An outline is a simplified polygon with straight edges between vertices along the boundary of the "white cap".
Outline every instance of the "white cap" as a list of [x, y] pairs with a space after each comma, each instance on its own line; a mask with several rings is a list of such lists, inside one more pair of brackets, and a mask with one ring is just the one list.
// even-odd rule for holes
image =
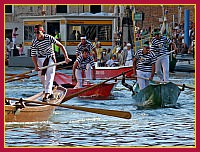
[[131, 44], [129, 43], [127, 43], [127, 46], [131, 46]]
[[81, 39], [86, 39], [86, 36], [82, 37], [79, 38]]

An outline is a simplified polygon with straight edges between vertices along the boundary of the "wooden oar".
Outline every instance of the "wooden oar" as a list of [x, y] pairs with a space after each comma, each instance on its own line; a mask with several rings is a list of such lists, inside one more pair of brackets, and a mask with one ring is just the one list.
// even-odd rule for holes
[[95, 108], [89, 108], [85, 107], [75, 106], [60, 104], [55, 104], [43, 102], [37, 101], [27, 100], [23, 99], [11, 98], [7, 98], [5, 99], [10, 100], [21, 101], [21, 100], [25, 102], [34, 103], [44, 105], [56, 106], [70, 109], [78, 110], [88, 112], [100, 114], [110, 116], [122, 118], [126, 119], [130, 119], [131, 118], [131, 114], [130, 112], [122, 111], [114, 110], [110, 110]]
[[[32, 70], [19, 74], [14, 75], [8, 78], [6, 78], [6, 81], [14, 79], [16, 77], [20, 77], [33, 72], [37, 70], [34, 70], [36, 69]], [[41, 67], [40, 70], [42, 70], [50, 67], [55, 66], [66, 63], [67, 62], [64, 61], [56, 63], [43, 67]]]
[[24, 78], [29, 79], [31, 77], [39, 75], [37, 74], [32, 74], [34, 75], [30, 75], [27, 77], [21, 77], [14, 79], [13, 79], [6, 81], [6, 83], [9, 82], [18, 81], [16, 80], [26, 79]]
[[[14, 78], [10, 80], [7, 80], [6, 82], [13, 82], [14, 81], [20, 80], [25, 78], [29, 79], [30, 77], [37, 76], [38, 74], [33, 74], [33, 75], [26, 75], [26, 77], [22, 76], [20, 77], [15, 79]], [[65, 66], [65, 67], [62, 67], [55, 70], [60, 70], [65, 68], [68, 68], [73, 66]], [[16, 74], [8, 74], [9, 75], [11, 76], [11, 75], [16, 75]], [[7, 75], [7, 74], [6, 74]]]
[[80, 94], [92, 89], [94, 89], [94, 88], [99, 86], [107, 82], [120, 76], [133, 70], [134, 69], [130, 69], [127, 71], [123, 72], [123, 73], [108, 79], [98, 84], [96, 84], [92, 86], [82, 90], [76, 93], [70, 95], [65, 98], [66, 100], [65, 101], [69, 100], [74, 97], [78, 96]]
[[[185, 84], [178, 84], [174, 83], [175, 85], [187, 88], [194, 90], [195, 90], [195, 88], [190, 86], [186, 86]], [[152, 81], [159, 84], [160, 83], [167, 83], [163, 81], [151, 80]], [[149, 78], [140, 77], [138, 76], [133, 76], [135, 77], [147, 80], [149, 80]]]
[[161, 58], [174, 52], [175, 52], [175, 50], [171, 50], [173, 51], [167, 52], [167, 53], [162, 55], [157, 58], [157, 60]]

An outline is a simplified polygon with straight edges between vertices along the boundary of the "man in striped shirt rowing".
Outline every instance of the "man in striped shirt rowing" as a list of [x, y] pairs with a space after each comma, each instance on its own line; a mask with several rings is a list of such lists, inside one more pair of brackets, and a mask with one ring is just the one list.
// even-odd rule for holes
[[[95, 47], [90, 41], [86, 40], [86, 36], [85, 35], [81, 35], [80, 40], [81, 38], [81, 41], [78, 45], [76, 51], [76, 57], [77, 57], [82, 53], [85, 48], [87, 48], [89, 52], [89, 53], [93, 58], [96, 63], [97, 59], [97, 52]], [[87, 64], [85, 73], [88, 78], [91, 79], [92, 75], [91, 77], [91, 68], [90, 64]], [[93, 53], [94, 51], [94, 55]]]
[[87, 48], [84, 48], [82, 52], [77, 58], [75, 62], [74, 62], [72, 74], [72, 79], [77, 82], [76, 86], [73, 88], [82, 88], [82, 86], [84, 75], [86, 75], [86, 79], [91, 79], [87, 77], [89, 76], [85, 74], [87, 73], [85, 73], [87, 64], [90, 64], [92, 66], [93, 70], [92, 78], [95, 79], [96, 79], [96, 72], [94, 62], [92, 56], [90, 56], [89, 51]]
[[155, 71], [155, 67], [156, 57], [153, 51], [150, 51], [149, 44], [149, 42], [148, 41], [143, 44], [143, 49], [139, 49], [135, 54], [135, 56], [133, 60], [133, 65], [134, 73], [137, 74], [137, 82], [139, 85], [140, 90], [144, 89], [145, 87], [149, 85], [149, 80], [153, 80], [154, 75]]
[[64, 55], [66, 63], [70, 62], [72, 60], [68, 58], [68, 55], [64, 46], [52, 36], [48, 35], [49, 34], [44, 34], [44, 29], [42, 25], [36, 25], [34, 29], [34, 33], [36, 34], [36, 38], [34, 39], [33, 39], [31, 47], [31, 54], [32, 58], [35, 68], [36, 71], [38, 71], [38, 75], [40, 78], [40, 80], [43, 85], [45, 94], [43, 100], [43, 102], [46, 102], [50, 99], [48, 98], [53, 98], [53, 93], [52, 91], [53, 83], [55, 72], [56, 67], [54, 66], [52, 66], [46, 69], [41, 71], [40, 69], [41, 67], [50, 65], [55, 63], [56, 61], [54, 52], [52, 48], [52, 44], [55, 44], [60, 47]]
[[[152, 39], [151, 44], [152, 42], [151, 48], [150, 50], [155, 52], [156, 55], [158, 59], [157, 59], [155, 67], [156, 73], [160, 79], [160, 81], [164, 81], [165, 82], [169, 81], [169, 56], [164, 54], [169, 53], [168, 47], [169, 47], [171, 43], [173, 48], [176, 52], [177, 50], [176, 45], [168, 38], [164, 36], [160, 36], [160, 33], [157, 28], [156, 30], [155, 28], [154, 33], [155, 37]], [[158, 57], [162, 55], [166, 55], [160, 58]]]

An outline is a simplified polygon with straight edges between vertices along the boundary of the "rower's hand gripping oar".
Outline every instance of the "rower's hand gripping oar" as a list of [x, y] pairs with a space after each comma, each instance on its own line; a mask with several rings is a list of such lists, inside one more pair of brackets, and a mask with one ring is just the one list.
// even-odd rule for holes
[[[17, 77], [21, 77], [27, 74], [32, 73], [37, 70], [34, 70], [36, 69], [32, 70], [19, 74], [17, 74], [5, 79], [6, 81], [6, 82], [13, 79], [13, 78]], [[66, 63], [66, 61], [62, 61], [62, 62], [55, 63], [47, 66], [41, 67], [40, 70], [46, 69], [50, 67], [55, 66]]]
[[131, 117], [131, 116], [130, 112], [122, 111], [114, 110], [110, 110], [95, 108], [91, 108], [76, 106], [67, 105], [63, 104], [55, 104], [43, 102], [30, 100], [21, 99], [13, 98], [6, 98], [6, 100], [10, 100], [21, 101], [30, 103], [34, 103], [44, 105], [56, 106], [70, 109], [78, 110], [88, 112], [99, 114], [110, 116], [122, 118], [126, 119], [130, 119]]

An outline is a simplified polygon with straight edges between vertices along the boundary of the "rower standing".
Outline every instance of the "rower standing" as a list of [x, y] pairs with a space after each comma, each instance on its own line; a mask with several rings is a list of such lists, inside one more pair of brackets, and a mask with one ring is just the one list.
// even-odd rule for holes
[[66, 63], [70, 62], [70, 60], [68, 57], [68, 55], [64, 46], [52, 36], [48, 34], [44, 34], [44, 29], [42, 25], [35, 25], [34, 32], [36, 34], [36, 38], [34, 39], [33, 39], [31, 47], [31, 54], [32, 58], [35, 68], [36, 71], [38, 71], [38, 75], [40, 78], [40, 80], [43, 85], [45, 94], [43, 100], [43, 102], [47, 102], [49, 99], [50, 98], [54, 98], [52, 90], [56, 66], [52, 66], [46, 69], [40, 71], [40, 69], [41, 67], [51, 65], [55, 63], [56, 62], [55, 58], [55, 54], [52, 48], [52, 44], [55, 44], [60, 47], [64, 55]]
[[88, 49], [86, 48], [84, 48], [82, 52], [77, 58], [73, 65], [72, 77], [73, 81], [77, 81], [77, 83], [75, 87], [73, 88], [82, 88], [82, 85], [84, 76], [85, 74], [86, 76], [86, 79], [90, 79], [91, 78], [87, 76], [89, 75], [86, 75], [86, 72], [87, 71], [86, 67], [89, 63], [92, 66], [93, 70], [92, 75], [92, 79], [95, 80], [96, 78], [96, 73], [94, 61], [92, 57], [91, 55], [90, 57], [90, 53]]
[[[150, 80], [154, 80], [153, 79], [155, 71], [155, 67], [156, 57], [153, 51], [150, 51], [149, 43], [148, 41], [143, 44], [143, 49], [139, 49], [135, 54], [135, 56], [133, 60], [133, 68], [135, 75], [137, 72], [137, 82], [139, 85], [140, 90], [144, 89], [145, 87], [149, 85], [149, 81]], [[148, 80], [145, 79], [150, 79]]]
[[176, 45], [168, 38], [164, 36], [160, 36], [160, 31], [157, 29], [155, 29], [154, 32], [154, 37], [151, 42], [151, 51], [154, 51], [157, 58], [158, 58], [156, 62], [155, 66], [155, 70], [157, 75], [160, 79], [160, 81], [164, 81], [165, 82], [169, 81], [169, 55], [166, 55], [160, 58], [159, 59], [158, 57], [167, 53], [168, 51], [169, 53], [168, 46], [168, 45], [172, 44], [173, 49], [176, 51], [177, 51]]

